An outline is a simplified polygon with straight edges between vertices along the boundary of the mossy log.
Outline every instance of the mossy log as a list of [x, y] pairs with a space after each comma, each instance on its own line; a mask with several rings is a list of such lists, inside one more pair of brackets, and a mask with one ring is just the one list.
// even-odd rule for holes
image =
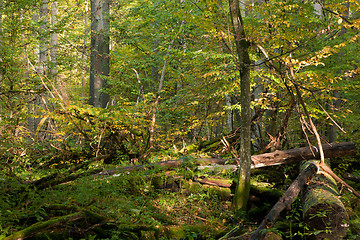
[[224, 188], [229, 188], [233, 185], [232, 180], [226, 179], [217, 178], [201, 177], [194, 176], [193, 179], [194, 182], [199, 182], [199, 183], [208, 185], [212, 186], [216, 186]]
[[103, 155], [105, 156], [101, 156], [95, 157], [80, 164], [68, 170], [64, 173], [60, 174], [61, 173], [56, 173], [49, 175], [37, 180], [25, 183], [29, 186], [35, 187], [39, 190], [46, 189], [46, 188], [61, 184], [62, 183], [69, 182], [79, 178], [82, 177], [95, 174], [102, 171], [103, 169], [101, 168], [89, 170], [81, 173], [75, 173], [79, 170], [82, 170], [88, 168], [88, 166], [92, 163], [97, 161], [104, 160], [110, 157], [110, 155]]
[[[15, 240], [26, 239], [43, 232], [46, 232], [53, 228], [63, 225], [68, 225], [69, 223], [77, 221], [83, 219], [88, 223], [93, 224], [98, 224], [104, 222], [106, 219], [106, 217], [93, 212], [86, 209], [81, 209], [81, 211], [74, 212], [63, 216], [55, 217], [46, 221], [36, 223], [22, 230], [18, 231], [7, 237], [3, 240]], [[53, 205], [57, 208], [62, 205]], [[70, 210], [77, 209], [76, 207]]]
[[[309, 182], [302, 195], [303, 214], [304, 222], [308, 225], [311, 235], [307, 238], [315, 240], [320, 239], [338, 240], [343, 238], [347, 229], [348, 216], [345, 207], [339, 198], [339, 193], [336, 182], [331, 176], [320, 168], [315, 177]], [[308, 161], [305, 166], [310, 164]], [[316, 160], [311, 162], [316, 163]]]
[[82, 212], [77, 212], [75, 213], [69, 214], [65, 216], [57, 217], [44, 222], [39, 222], [34, 224], [7, 237], [3, 239], [6, 240], [16, 240], [25, 239], [30, 237], [53, 226], [60, 225], [58, 224], [66, 223], [78, 220], [84, 217], [84, 213]]
[[[291, 162], [314, 159], [320, 159], [320, 157], [316, 147], [303, 147], [301, 148], [279, 151], [251, 156], [252, 164], [251, 168], [259, 168], [269, 166], [291, 163]], [[114, 170], [109, 170], [99, 173], [99, 175], [112, 175], [121, 172], [133, 171], [157, 167], [174, 168], [180, 167], [189, 162], [194, 165], [200, 166], [211, 165], [216, 165], [216, 167], [227, 164], [230, 165], [238, 165], [239, 159], [204, 158], [203, 158], [199, 158], [197, 159], [181, 161], [183, 160], [175, 160], [165, 161], [144, 165], [137, 165], [118, 168]], [[323, 149], [326, 158], [332, 158], [346, 156], [355, 155], [357, 151], [355, 144], [351, 142], [341, 142], [343, 143], [325, 144], [323, 145]]]
[[286, 209], [284, 208], [290, 209], [292, 204], [297, 197], [301, 190], [308, 180], [312, 178], [316, 174], [318, 167], [314, 164], [309, 164], [299, 175], [290, 186], [283, 195], [266, 216], [257, 229], [251, 236], [249, 239], [252, 240], [260, 240], [265, 239], [266, 234], [266, 230], [272, 227], [278, 218], [282, 210]]

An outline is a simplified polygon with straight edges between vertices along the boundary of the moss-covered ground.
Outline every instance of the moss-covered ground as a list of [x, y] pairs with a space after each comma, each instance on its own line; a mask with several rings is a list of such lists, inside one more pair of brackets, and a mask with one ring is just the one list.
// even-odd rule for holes
[[[93, 175], [89, 176], [41, 190], [25, 187], [18, 183], [2, 183], [2, 192], [0, 198], [0, 207], [1, 211], [0, 222], [0, 239], [21, 239], [19, 238], [6, 238], [17, 232], [27, 230], [25, 239], [219, 239], [234, 228], [239, 226], [236, 235], [240, 236], [250, 232], [255, 229], [283, 191], [289, 186], [298, 173], [298, 164], [272, 167], [264, 169], [254, 170], [252, 174], [252, 188], [247, 212], [235, 213], [230, 210], [232, 194], [230, 188], [203, 185], [192, 180], [194, 176], [204, 176], [215, 179], [220, 178], [228, 182], [235, 178], [236, 173], [230, 171], [197, 171], [195, 167], [187, 165], [175, 170], [153, 169], [147, 169], [131, 172], [122, 172], [111, 176]], [[305, 239], [310, 234], [301, 220], [301, 205], [300, 200], [295, 200], [291, 210], [282, 213], [281, 217], [271, 230], [278, 239]], [[343, 190], [341, 198], [345, 205], [350, 216], [349, 229], [346, 239], [360, 239], [360, 200], [355, 198], [351, 193]], [[337, 172], [352, 170], [355, 175], [360, 175], [360, 171], [355, 168], [356, 160], [350, 159], [347, 166], [334, 160], [334, 167]], [[349, 182], [356, 189], [360, 188], [359, 184]]]

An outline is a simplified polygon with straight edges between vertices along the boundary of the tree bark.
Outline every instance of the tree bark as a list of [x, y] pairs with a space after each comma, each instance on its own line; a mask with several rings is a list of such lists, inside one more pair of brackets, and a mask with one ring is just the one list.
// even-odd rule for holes
[[[321, 168], [320, 168], [315, 177], [310, 182], [303, 192], [302, 201], [304, 222], [308, 225], [310, 235], [306, 238], [316, 240], [321, 239], [338, 240], [343, 238], [346, 232], [347, 228], [346, 222], [348, 218], [345, 207], [339, 198], [339, 193], [336, 182], [330, 175]], [[309, 164], [313, 164], [306, 162], [304, 167]], [[317, 234], [314, 234], [315, 230]], [[313, 163], [316, 164], [315, 160]]]
[[240, 74], [241, 98], [241, 126], [240, 159], [240, 167], [238, 175], [238, 183], [233, 200], [232, 207], [233, 211], [244, 210], [245, 211], [250, 189], [250, 177], [251, 155], [251, 109], [250, 105], [251, 101], [250, 78], [250, 59], [248, 50], [249, 44], [246, 37], [238, 0], [229, 0], [229, 5], [231, 18], [233, 27], [233, 31], [239, 63], [237, 64]]
[[90, 68], [90, 83], [89, 104], [95, 107], [99, 107], [106, 108], [109, 101], [109, 95], [101, 90], [107, 89], [107, 82], [106, 77], [108, 77], [110, 72], [109, 51], [109, 30], [110, 32], [109, 23], [109, 0], [91, 0], [91, 45]]

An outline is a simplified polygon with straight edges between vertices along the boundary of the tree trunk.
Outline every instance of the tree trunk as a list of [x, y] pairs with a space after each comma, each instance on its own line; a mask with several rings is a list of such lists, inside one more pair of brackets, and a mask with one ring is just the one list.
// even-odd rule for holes
[[[50, 232], [58, 227], [59, 229], [64, 228], [64, 225], [69, 225], [73, 222], [83, 220], [83, 225], [87, 228], [92, 225], [103, 223], [108, 219], [105, 217], [89, 210], [80, 208], [73, 207], [78, 210], [77, 212], [68, 214], [63, 216], [58, 216], [42, 222], [38, 222], [22, 230], [18, 231], [13, 234], [9, 236], [4, 238], [4, 240], [14, 240], [27, 239], [33, 237], [38, 234], [42, 233], [47, 236], [46, 232]], [[65, 211], [66, 206], [58, 205], [57, 207], [62, 207]]]
[[[34, 17], [35, 22], [40, 20], [40, 25], [39, 38], [39, 45], [38, 52], [35, 52], [35, 54], [38, 54], [38, 63], [35, 70], [41, 79], [47, 76], [49, 57], [48, 51], [49, 45], [48, 31], [49, 13], [48, 0], [42, 0], [40, 7], [39, 15], [35, 14]], [[30, 130], [34, 139], [44, 138], [46, 134], [39, 134], [40, 130], [42, 126], [41, 122], [45, 117], [40, 108], [46, 108], [46, 101], [45, 94], [41, 93], [35, 95], [35, 100], [33, 106], [33, 110], [34, 114], [40, 116], [40, 117], [35, 118], [30, 121]]]
[[[304, 222], [309, 226], [310, 235], [306, 238], [316, 240], [321, 239], [338, 240], [343, 238], [347, 229], [346, 221], [348, 220], [348, 216], [345, 207], [339, 198], [339, 193], [336, 182], [331, 176], [320, 168], [314, 178], [310, 182], [303, 193], [302, 200]], [[306, 162], [303, 167], [305, 167], [312, 163]], [[311, 162], [316, 164], [316, 160]]]
[[39, 63], [39, 73], [42, 75], [46, 75], [48, 62], [49, 57], [48, 54], [48, 40], [46, 36], [47, 36], [48, 26], [48, 22], [49, 20], [48, 15], [49, 13], [48, 2], [47, 0], [43, 0], [40, 9], [41, 30], [40, 34], [41, 34], [40, 42]]
[[[4, 61], [3, 60], [1, 56], [3, 56], [3, 52], [2, 47], [3, 49], [2, 31], [2, 10], [0, 10], [0, 62]], [[2, 73], [3, 69], [1, 67], [0, 69], [0, 95], [2, 95], [3, 81], [3, 71]], [[0, 0], [0, 9], [3, 9], [3, 2], [4, 1]], [[0, 107], [0, 112], [2, 112], [2, 107]]]
[[[329, 134], [328, 132], [329, 142], [331, 143], [336, 141], [337, 137], [337, 128], [338, 128], [333, 122], [329, 127]], [[337, 112], [340, 107], [340, 92], [338, 91], [334, 91], [334, 98], [336, 98], [336, 100], [334, 100], [332, 104], [332, 108], [333, 112]]]
[[95, 107], [99, 107], [106, 108], [109, 101], [109, 95], [101, 90], [107, 89], [107, 81], [106, 77], [108, 77], [110, 72], [109, 59], [109, 8], [110, 0], [91, 0], [91, 45], [90, 68], [90, 83], [89, 104]]
[[[86, 87], [86, 86], [88, 70], [87, 60], [88, 58], [87, 53], [88, 41], [87, 36], [88, 38], [88, 20], [89, 4], [88, 0], [85, 0], [84, 3], [84, 35], [83, 46], [82, 57], [83, 61], [82, 78], [82, 86], [85, 91]], [[84, 102], [85, 97], [85, 93], [84, 91], [82, 95], [83, 99], [82, 101]]]
[[240, 148], [240, 167], [238, 175], [238, 183], [233, 200], [232, 207], [233, 211], [241, 210], [245, 211], [250, 189], [250, 177], [251, 155], [251, 110], [250, 105], [251, 101], [250, 80], [250, 59], [248, 51], [249, 45], [248, 41], [247, 41], [240, 11], [239, 2], [238, 0], [229, 0], [230, 13], [233, 27], [233, 32], [239, 61], [237, 65], [240, 73], [241, 99], [241, 132], [240, 139], [241, 137]]
[[227, 93], [225, 96], [225, 103], [228, 108], [230, 108], [226, 111], [227, 117], [227, 128], [228, 132], [232, 132], [233, 130], [233, 110], [231, 109], [232, 101], [231, 103], [231, 98]]
[[51, 22], [50, 20], [52, 32], [50, 39], [50, 64], [51, 62], [50, 69], [51, 79], [53, 80], [53, 84], [57, 86], [57, 93], [61, 100], [68, 100], [68, 95], [65, 88], [61, 78], [58, 74], [57, 66], [58, 44], [57, 22], [58, 10], [58, 3], [59, 2], [55, 1], [51, 3]]
[[[334, 99], [333, 102], [329, 104], [331, 108], [332, 112], [336, 113], [335, 112], [339, 111], [341, 105], [340, 96], [341, 98], [340, 91], [336, 90], [333, 91], [333, 95]], [[329, 142], [335, 142], [337, 138], [337, 134], [338, 126], [337, 127], [335, 123], [333, 123], [329, 126], [328, 139], [329, 137]], [[342, 14], [342, 17], [347, 20], [349, 18], [350, 8], [350, 2], [344, 2], [345, 10]], [[338, 53], [338, 64], [343, 64], [342, 60], [344, 54], [343, 50], [339, 52]], [[339, 35], [340, 36], [344, 35], [347, 31], [346, 27], [343, 27], [340, 32]], [[343, 74], [341, 70], [340, 70], [335, 73], [342, 75]]]
[[57, 1], [55, 1], [51, 3], [51, 25], [53, 33], [51, 34], [50, 45], [50, 51], [51, 65], [51, 69], [50, 71], [53, 79], [56, 79], [57, 71], [57, 66], [56, 68], [57, 62], [57, 49], [58, 39], [58, 35], [56, 31], [57, 17], [58, 12], [57, 11]]

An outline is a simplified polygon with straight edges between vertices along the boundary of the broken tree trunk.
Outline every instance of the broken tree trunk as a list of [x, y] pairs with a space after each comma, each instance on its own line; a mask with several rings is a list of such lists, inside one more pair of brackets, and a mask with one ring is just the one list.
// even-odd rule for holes
[[[252, 168], [257, 168], [269, 166], [285, 164], [297, 161], [313, 159], [319, 159], [320, 157], [316, 147], [313, 146], [311, 150], [309, 147], [305, 147], [294, 149], [286, 150], [269, 153], [254, 155], [251, 157], [252, 163]], [[341, 142], [343, 143], [328, 144], [324, 144], [323, 147], [326, 158], [333, 158], [338, 157], [355, 155], [357, 151], [355, 144], [351, 142]], [[150, 164], [146, 165], [137, 165], [125, 167], [120, 168], [99, 173], [99, 175], [112, 175], [120, 172], [133, 171], [150, 168], [157, 166], [163, 167], [174, 168], [182, 166], [184, 163], [184, 161], [171, 160], [169, 161], [164, 161]], [[239, 159], [232, 159], [210, 158], [198, 158], [200, 159], [195, 159], [190, 163], [193, 164], [202, 166], [209, 165], [223, 165], [227, 164], [231, 165], [237, 165]]]
[[310, 179], [314, 176], [318, 169], [316, 165], [311, 163], [303, 170], [290, 186], [279, 200], [265, 217], [255, 232], [251, 235], [250, 240], [260, 240], [265, 239], [266, 234], [266, 230], [273, 226], [280, 214], [285, 208], [290, 209], [292, 204], [298, 195], [300, 191], [309, 179]]
[[[252, 156], [253, 168], [258, 168], [268, 166], [276, 165], [285, 164], [296, 161], [315, 159], [320, 159], [320, 155], [317, 147], [313, 146], [311, 150], [310, 147], [305, 147], [294, 149], [279, 151], [257, 155]], [[325, 156], [325, 158], [332, 158], [346, 156], [355, 155], [357, 151], [355, 144], [351, 142], [341, 142], [343, 143], [327, 144], [322, 145]]]
[[[339, 198], [339, 193], [336, 182], [332, 177], [321, 168], [320, 168], [316, 175], [308, 184], [303, 193], [302, 200], [304, 221], [308, 226], [311, 234], [306, 238], [315, 240], [322, 239], [337, 240], [342, 239], [346, 232], [347, 228], [348, 215], [347, 215], [345, 207]], [[317, 164], [316, 160], [304, 163], [304, 167], [312, 163]]]

